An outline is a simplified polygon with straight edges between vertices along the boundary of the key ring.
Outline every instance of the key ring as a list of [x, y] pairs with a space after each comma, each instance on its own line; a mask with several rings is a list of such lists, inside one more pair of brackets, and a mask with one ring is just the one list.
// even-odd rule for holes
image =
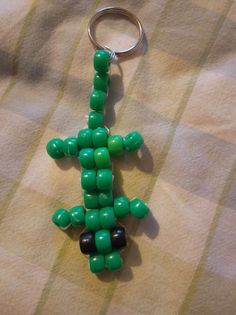
[[[88, 35], [90, 40], [96, 49], [102, 49], [110, 51], [118, 57], [122, 57], [127, 56], [135, 52], [139, 47], [142, 42], [144, 35], [144, 31], [141, 23], [137, 16], [125, 9], [117, 7], [106, 7], [96, 12], [96, 14], [92, 16], [92, 17], [89, 22], [88, 27]], [[95, 34], [95, 26], [98, 20], [103, 16], [110, 14], [115, 14], [119, 15], [124, 16], [132, 23], [137, 27], [139, 33], [138, 36], [137, 42], [132, 46], [126, 50], [119, 51], [115, 51], [110, 48], [109, 47], [100, 45], [97, 40]]]

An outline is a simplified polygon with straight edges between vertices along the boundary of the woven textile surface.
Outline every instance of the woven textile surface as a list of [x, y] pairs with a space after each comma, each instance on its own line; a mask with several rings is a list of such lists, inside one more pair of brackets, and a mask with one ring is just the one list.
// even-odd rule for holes
[[[236, 309], [236, 131], [236, 2], [229, 0], [156, 0], [143, 1], [33, 0], [0, 0], [0, 127], [1, 131], [0, 178], [0, 315], [124, 314], [189, 315], [236, 315]], [[105, 120], [112, 133], [124, 135], [133, 130], [138, 130], [144, 135], [145, 143], [140, 153], [114, 159], [113, 168], [116, 194], [125, 194], [131, 198], [137, 196], [148, 202], [153, 213], [141, 222], [130, 218], [122, 221], [129, 233], [129, 245], [123, 252], [124, 268], [115, 274], [107, 273], [97, 276], [89, 272], [87, 258], [79, 252], [78, 233], [64, 233], [51, 224], [51, 216], [58, 207], [68, 208], [81, 203], [80, 168], [75, 161], [55, 162], [46, 155], [45, 144], [53, 137], [63, 138], [74, 135], [85, 126], [93, 75], [92, 57], [94, 50], [87, 36], [87, 23], [96, 10], [111, 5], [128, 9], [141, 19], [146, 35], [146, 45], [134, 56], [120, 63], [120, 68], [115, 64], [111, 66], [111, 85]], [[134, 38], [132, 27], [127, 21], [106, 19], [101, 25], [100, 38], [110, 44], [128, 46]]]

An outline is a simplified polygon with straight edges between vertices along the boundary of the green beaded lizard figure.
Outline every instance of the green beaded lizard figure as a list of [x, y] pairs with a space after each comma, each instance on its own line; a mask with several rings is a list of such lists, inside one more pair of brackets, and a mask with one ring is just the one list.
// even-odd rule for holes
[[84, 191], [84, 206], [80, 205], [73, 207], [68, 211], [64, 209], [59, 209], [52, 215], [52, 220], [57, 226], [63, 230], [73, 227], [85, 226], [86, 230], [80, 236], [80, 246], [81, 252], [89, 256], [89, 264], [91, 272], [96, 273], [104, 271], [106, 267], [109, 271], [117, 271], [123, 264], [119, 250], [126, 245], [126, 239], [125, 230], [122, 226], [117, 224], [117, 218], [123, 218], [130, 214], [139, 219], [143, 218], [148, 214], [149, 209], [146, 203], [137, 198], [130, 200], [124, 196], [113, 198], [112, 183], [113, 185], [113, 175], [111, 169], [111, 161], [110, 156], [117, 156], [123, 154], [125, 150], [129, 152], [134, 151], [139, 149], [143, 143], [143, 138], [140, 133], [134, 131], [123, 137], [119, 135], [109, 135], [108, 129], [103, 126], [103, 112], [109, 85], [109, 77], [108, 73], [110, 65], [111, 57], [110, 52], [103, 50], [97, 50], [94, 55], [94, 64], [95, 72], [93, 84], [93, 90], [90, 97], [90, 106], [91, 110], [88, 116], [88, 127], [79, 131], [77, 137], [71, 137], [64, 140], [56, 138], [49, 141], [46, 148], [48, 155], [54, 159], [60, 159], [64, 157], [78, 157], [82, 169], [81, 176], [81, 184]]

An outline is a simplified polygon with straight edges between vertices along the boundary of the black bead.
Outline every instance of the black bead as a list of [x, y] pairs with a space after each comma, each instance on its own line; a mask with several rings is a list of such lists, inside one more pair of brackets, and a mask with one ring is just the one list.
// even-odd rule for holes
[[96, 252], [96, 248], [95, 241], [94, 233], [92, 232], [85, 232], [80, 235], [80, 249], [82, 253], [86, 254], [90, 254]]
[[124, 228], [120, 226], [115, 226], [111, 231], [111, 238], [112, 248], [121, 249], [119, 248], [125, 247], [127, 243], [126, 240], [126, 235], [125, 230]]

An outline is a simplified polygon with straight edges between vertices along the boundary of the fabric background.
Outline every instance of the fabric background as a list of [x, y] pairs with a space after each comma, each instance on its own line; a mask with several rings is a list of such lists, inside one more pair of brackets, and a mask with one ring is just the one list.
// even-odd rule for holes
[[[203, 315], [236, 315], [236, 186], [235, 178], [236, 128], [236, 2], [229, 0], [157, 0], [145, 1], [29, 0], [0, 0], [0, 127], [1, 131], [0, 180], [0, 302], [2, 315], [52, 314], [146, 314], [169, 315], [180, 314]], [[88, 21], [95, 11], [110, 4], [128, 9], [139, 16], [145, 29], [148, 47], [120, 64], [123, 76], [116, 65], [111, 66], [111, 90], [107, 104], [106, 123], [113, 133], [124, 135], [133, 130], [138, 130], [144, 135], [145, 143], [140, 155], [130, 155], [114, 160], [115, 185], [117, 194], [124, 192], [131, 198], [137, 196], [149, 202], [152, 214], [140, 222], [130, 219], [123, 221], [130, 234], [129, 247], [122, 253], [125, 264], [124, 269], [114, 275], [108, 273], [97, 277], [89, 272], [86, 258], [79, 251], [76, 233], [64, 234], [50, 222], [51, 214], [59, 207], [69, 208], [81, 202], [80, 171], [75, 161], [54, 162], [45, 152], [45, 144], [53, 137], [65, 137], [76, 134], [79, 129], [85, 126], [93, 74], [92, 60], [93, 50], [86, 31]], [[102, 39], [114, 44], [129, 44], [133, 37], [131, 28], [122, 36], [124, 21], [116, 22], [117, 37], [112, 35], [112, 24], [107, 19], [101, 27]]]

